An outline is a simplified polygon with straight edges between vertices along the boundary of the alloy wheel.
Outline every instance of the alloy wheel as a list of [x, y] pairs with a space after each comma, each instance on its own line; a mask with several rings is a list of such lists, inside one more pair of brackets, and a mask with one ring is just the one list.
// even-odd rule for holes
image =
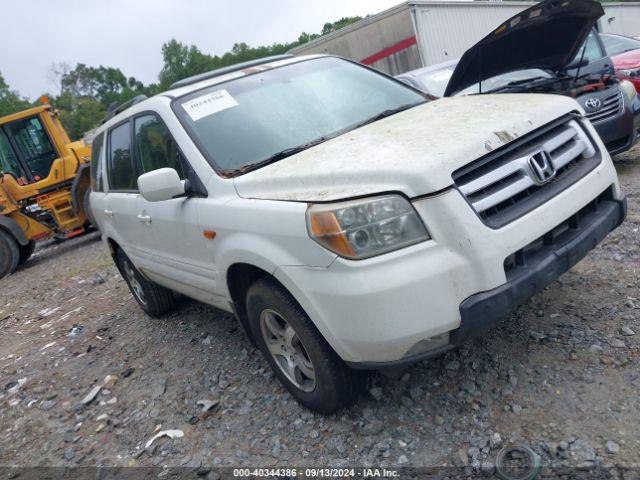
[[138, 280], [132, 266], [129, 261], [124, 261], [124, 268], [125, 274], [130, 285], [132, 291], [135, 296], [141, 303], [146, 305], [146, 301], [143, 289], [141, 284]]
[[303, 343], [291, 325], [277, 311], [266, 309], [260, 313], [260, 330], [269, 352], [284, 375], [299, 389], [305, 392], [310, 392], [314, 390], [316, 385], [316, 377], [314, 367]]

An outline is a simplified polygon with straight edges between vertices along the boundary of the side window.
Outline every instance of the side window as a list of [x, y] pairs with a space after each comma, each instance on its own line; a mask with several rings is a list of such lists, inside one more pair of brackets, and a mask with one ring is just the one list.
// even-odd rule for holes
[[181, 179], [185, 178], [180, 152], [167, 127], [158, 116], [150, 114], [135, 118], [134, 123], [135, 148], [140, 164], [143, 173], [166, 167], [175, 169], [179, 175]]
[[127, 122], [113, 129], [109, 133], [108, 158], [108, 174], [110, 190], [137, 190], [137, 176], [133, 167], [131, 152], [131, 139], [129, 122]]
[[48, 176], [53, 162], [58, 156], [39, 118], [35, 117], [10, 124], [8, 128], [25, 160], [27, 166], [36, 182]]
[[[584, 58], [590, 63], [597, 61], [604, 57], [605, 55], [596, 37], [597, 34], [592, 31], [589, 35], [585, 43], [584, 47]], [[582, 55], [583, 49], [580, 49], [577, 56], [577, 59], [580, 59]]]
[[103, 192], [104, 190], [102, 171], [102, 165], [100, 161], [103, 152], [104, 142], [104, 132], [95, 137], [92, 143], [92, 147], [91, 164], [90, 168], [91, 172], [91, 189], [96, 192]]
[[18, 162], [17, 157], [12, 147], [6, 134], [0, 129], [0, 171], [5, 174], [11, 174], [16, 180], [18, 184], [23, 185], [29, 182], [25, 175], [23, 170]]

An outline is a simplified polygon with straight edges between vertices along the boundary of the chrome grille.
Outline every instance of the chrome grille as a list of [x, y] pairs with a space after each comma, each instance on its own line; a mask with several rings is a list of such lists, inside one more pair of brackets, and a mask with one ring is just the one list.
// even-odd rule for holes
[[590, 169], [601, 160], [589, 137], [574, 117], [549, 126], [506, 147], [504, 152], [498, 152], [455, 172], [453, 176], [456, 186], [483, 220], [492, 227], [497, 228], [515, 219], [548, 199], [576, 180], [571, 172], [581, 166], [587, 159], [592, 159], [588, 166], [582, 167]]
[[602, 107], [598, 111], [592, 112], [588, 112], [586, 115], [589, 120], [593, 123], [605, 120], [620, 113], [624, 107], [622, 93], [618, 92], [608, 97], [607, 97], [602, 100]]

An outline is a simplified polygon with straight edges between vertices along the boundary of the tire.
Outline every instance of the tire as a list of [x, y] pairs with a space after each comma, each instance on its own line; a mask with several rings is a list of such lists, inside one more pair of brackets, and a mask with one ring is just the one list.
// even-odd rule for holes
[[19, 264], [20, 256], [20, 250], [17, 242], [12, 235], [3, 230], [0, 230], [0, 278], [3, 278], [15, 272]]
[[[354, 372], [342, 361], [329, 345], [297, 302], [285, 289], [272, 279], [262, 278], [252, 285], [247, 292], [246, 302], [249, 325], [263, 355], [278, 378], [289, 392], [302, 404], [312, 410], [327, 414], [333, 413], [351, 404], [356, 400], [364, 379], [362, 372]], [[285, 326], [292, 327], [290, 332]]]
[[117, 253], [117, 260], [119, 269], [129, 288], [134, 298], [144, 312], [153, 317], [159, 317], [173, 308], [176, 303], [176, 296], [173, 291], [160, 286], [143, 277], [126, 255], [121, 248]]
[[26, 263], [29, 258], [30, 258], [34, 251], [36, 246], [36, 242], [34, 240], [30, 240], [26, 245], [18, 247], [20, 251], [19, 260], [19, 265]]

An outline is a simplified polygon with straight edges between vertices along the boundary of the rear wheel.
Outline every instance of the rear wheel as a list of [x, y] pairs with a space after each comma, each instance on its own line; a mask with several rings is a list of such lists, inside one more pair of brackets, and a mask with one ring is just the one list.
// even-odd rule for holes
[[13, 273], [18, 268], [20, 257], [20, 250], [17, 241], [8, 233], [0, 229], [0, 278], [3, 278]]
[[26, 245], [18, 247], [20, 248], [19, 264], [22, 265], [30, 258], [34, 251], [36, 246], [36, 242], [34, 240], [30, 240]]
[[174, 292], [158, 285], [143, 277], [123, 251], [119, 249], [117, 255], [118, 264], [125, 280], [134, 298], [145, 313], [154, 317], [159, 317], [173, 308], [176, 303], [176, 296]]
[[325, 340], [301, 307], [285, 289], [272, 280], [264, 278], [258, 281], [249, 288], [246, 299], [248, 318], [254, 336], [262, 353], [279, 379], [285, 387], [297, 400], [310, 409], [325, 413], [332, 413], [352, 403], [357, 397], [364, 377], [362, 373], [353, 371], [342, 361]]

